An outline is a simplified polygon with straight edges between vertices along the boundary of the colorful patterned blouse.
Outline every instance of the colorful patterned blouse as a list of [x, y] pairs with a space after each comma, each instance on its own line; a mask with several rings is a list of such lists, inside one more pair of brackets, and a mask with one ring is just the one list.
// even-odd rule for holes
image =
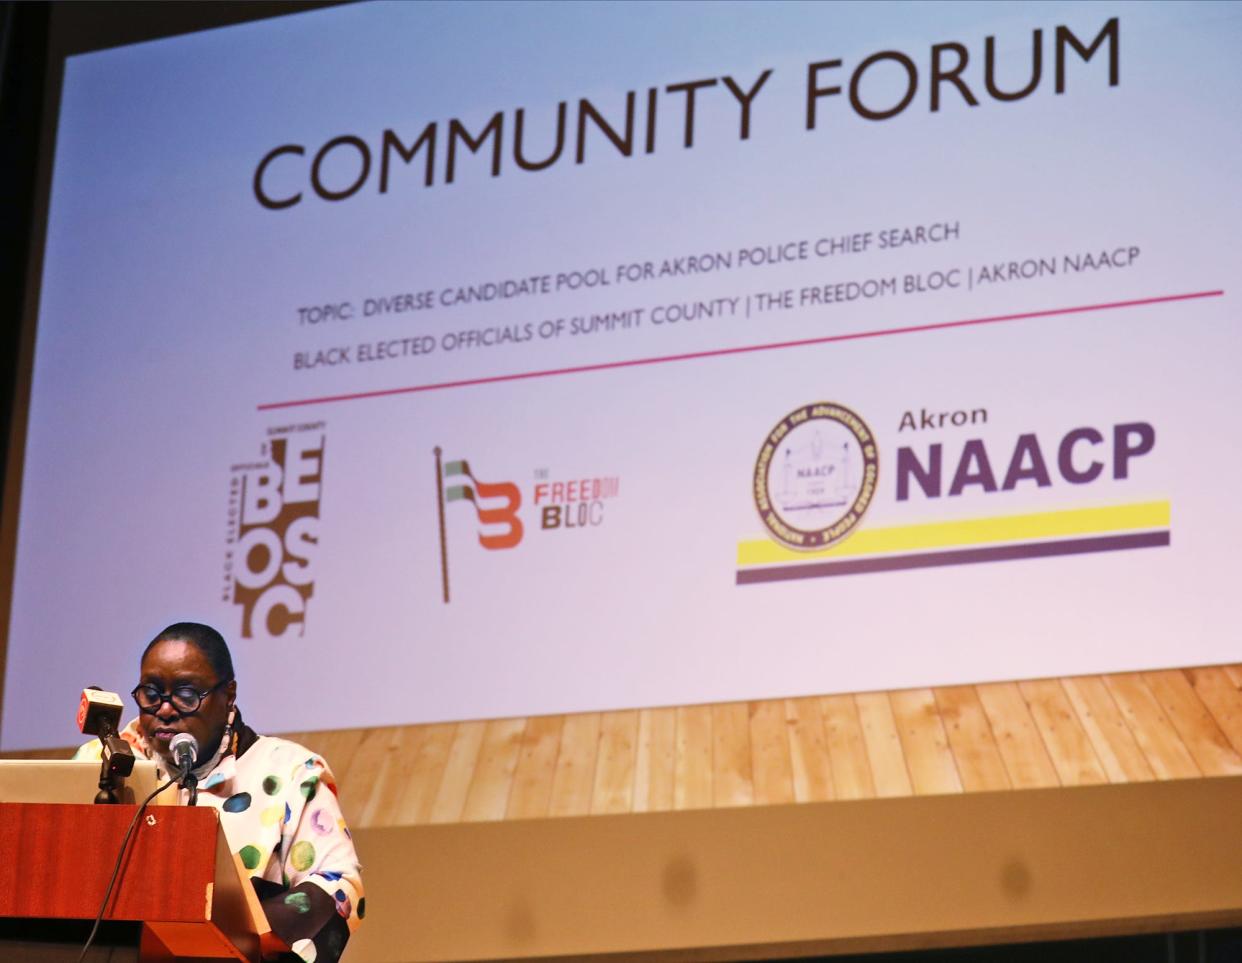
[[[238, 855], [250, 874], [273, 932], [291, 946], [298, 958], [309, 963], [336, 963], [350, 935], [366, 912], [358, 859], [338, 803], [335, 782], [325, 760], [308, 749], [284, 739], [255, 735], [237, 716], [224, 752], [194, 771], [199, 779], [198, 804], [218, 808], [229, 848]], [[149, 750], [133, 720], [120, 733], [140, 755], [162, 764], [161, 757]], [[96, 740], [80, 747], [76, 759], [100, 758], [100, 742]], [[178, 790], [182, 805], [188, 802], [188, 791]]]

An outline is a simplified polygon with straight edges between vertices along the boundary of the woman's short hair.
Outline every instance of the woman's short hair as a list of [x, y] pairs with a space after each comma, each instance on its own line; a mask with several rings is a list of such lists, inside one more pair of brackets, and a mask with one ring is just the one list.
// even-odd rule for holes
[[142, 655], [143, 659], [158, 644], [165, 641], [182, 641], [192, 644], [201, 652], [217, 675], [220, 684], [234, 679], [234, 670], [230, 652], [222, 635], [215, 629], [204, 624], [192, 622], [179, 622], [171, 625], [160, 632], [145, 648]]

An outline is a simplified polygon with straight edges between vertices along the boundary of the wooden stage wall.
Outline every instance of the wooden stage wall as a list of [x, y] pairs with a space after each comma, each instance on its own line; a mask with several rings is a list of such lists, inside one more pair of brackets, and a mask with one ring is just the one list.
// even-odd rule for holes
[[1213, 779], [1242, 774], [1242, 665], [1143, 673], [297, 735], [332, 761], [367, 870], [372, 918], [358, 933], [347, 963], [496, 959], [736, 960], [1242, 924], [1242, 778]]
[[358, 932], [348, 963], [499, 959], [738, 960], [1242, 925], [1242, 665], [1115, 675], [302, 735], [334, 762], [367, 871], [372, 919]]
[[1242, 777], [618, 815], [365, 829], [355, 833], [367, 864], [368, 920], [355, 936], [347, 963], [506, 959], [679, 961], [749, 960], [1227, 926], [1242, 924]]
[[697, 706], [327, 732], [290, 734], [325, 755], [337, 776], [348, 820], [357, 828], [644, 812], [1184, 779], [1242, 774], [1242, 664], [1138, 673]]

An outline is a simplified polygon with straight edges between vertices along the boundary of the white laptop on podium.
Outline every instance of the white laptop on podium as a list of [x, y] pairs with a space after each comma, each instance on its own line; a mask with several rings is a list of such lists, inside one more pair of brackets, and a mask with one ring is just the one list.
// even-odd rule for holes
[[[101, 762], [97, 761], [55, 760], [0, 760], [0, 802], [93, 804], [98, 788]], [[133, 772], [121, 781], [117, 791], [118, 803], [132, 805], [139, 803], [158, 787], [156, 765], [152, 760], [135, 760]], [[155, 805], [177, 804], [177, 790], [174, 785], [152, 800]]]

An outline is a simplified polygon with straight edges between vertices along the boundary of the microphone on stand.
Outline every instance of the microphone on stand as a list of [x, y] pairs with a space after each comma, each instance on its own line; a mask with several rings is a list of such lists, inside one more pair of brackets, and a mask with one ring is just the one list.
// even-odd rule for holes
[[188, 733], [182, 732], [174, 735], [170, 743], [170, 752], [175, 765], [178, 771], [178, 780], [181, 786], [189, 791], [189, 805], [195, 805], [197, 798], [197, 779], [192, 772], [196, 762], [199, 747], [196, 738]]
[[77, 724], [82, 734], [98, 736], [102, 746], [99, 791], [95, 799], [96, 803], [117, 803], [116, 789], [120, 780], [132, 772], [135, 760], [132, 748], [119, 734], [118, 729], [123, 704], [118, 694], [102, 690], [97, 686], [90, 686], [83, 690], [77, 715]]
[[116, 732], [123, 705], [118, 694], [102, 690], [97, 686], [90, 686], [83, 690], [77, 716], [77, 725], [83, 734], [105, 736]]

